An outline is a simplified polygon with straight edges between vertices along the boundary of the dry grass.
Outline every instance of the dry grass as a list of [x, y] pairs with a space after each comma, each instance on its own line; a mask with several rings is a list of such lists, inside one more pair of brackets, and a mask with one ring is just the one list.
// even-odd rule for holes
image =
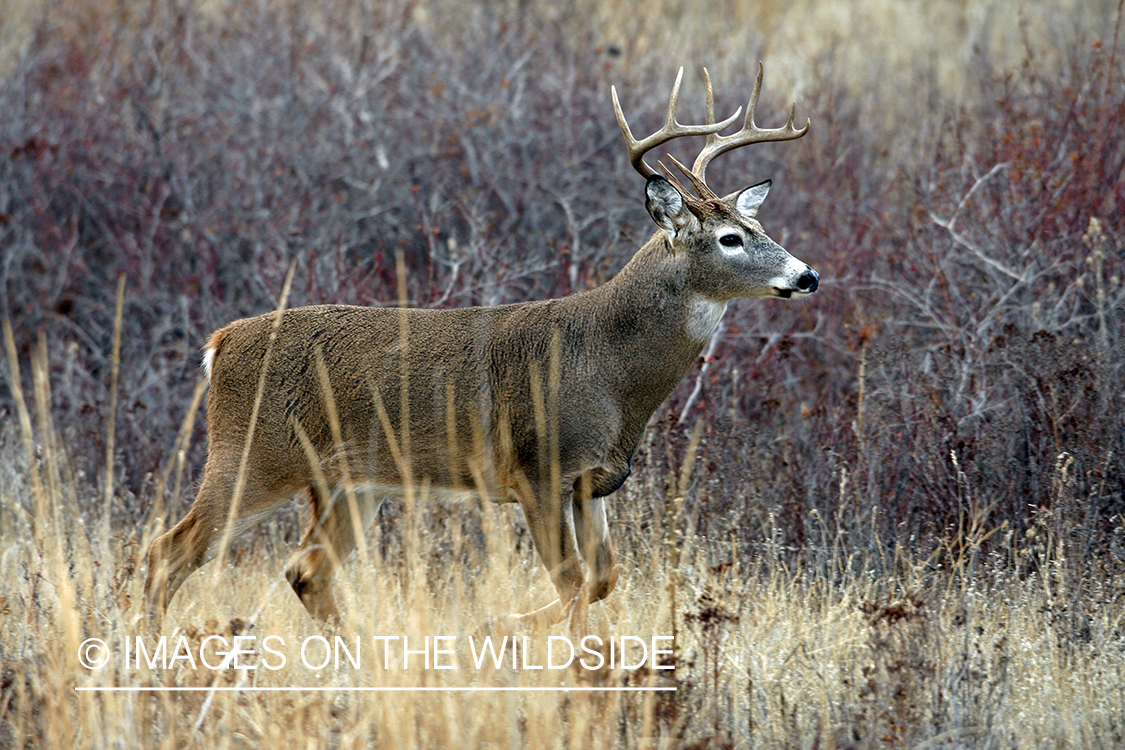
[[[392, 511], [369, 535], [370, 559], [352, 559], [337, 578], [346, 623], [328, 634], [307, 616], [280, 576], [286, 546], [272, 528], [222, 569], [206, 568], [184, 584], [164, 630], [169, 658], [182, 638], [199, 662], [154, 669], [136, 661], [136, 637], [145, 633], [139, 565], [155, 524], [129, 534], [81, 527], [73, 508], [89, 485], [64, 480], [66, 454], [55, 446], [39, 453], [39, 470], [8, 464], [7, 488], [37, 496], [38, 517], [6, 529], [3, 564], [9, 572], [0, 604], [0, 648], [4, 656], [0, 739], [6, 747], [255, 747], [285, 744], [315, 747], [1012, 747], [1113, 747], [1122, 741], [1125, 652], [1122, 579], [1109, 579], [1101, 589], [1078, 578], [1063, 540], [1007, 537], [992, 554], [1036, 557], [1040, 573], [1022, 579], [980, 561], [978, 576], [963, 569], [981, 549], [970, 540], [957, 565], [942, 569], [904, 549], [880, 550], [884, 561], [834, 561], [835, 571], [795, 573], [768, 553], [752, 561], [730, 558], [728, 545], [689, 534], [673, 556], [665, 553], [661, 530], [625, 553], [627, 575], [612, 598], [592, 611], [590, 632], [602, 638], [676, 634], [675, 670], [542, 670], [549, 633], [525, 633], [531, 646], [513, 667], [475, 666], [469, 639], [479, 644], [491, 617], [552, 598], [550, 582], [536, 566], [517, 510], [487, 505], [469, 508], [424, 502]], [[393, 641], [387, 664], [381, 636], [407, 636], [416, 650], [425, 636], [447, 636], [441, 663], [457, 669], [424, 668], [425, 656], [413, 655], [403, 669], [401, 641]], [[224, 656], [218, 648], [199, 650], [209, 635], [231, 644], [235, 635], [253, 636], [240, 663], [258, 665], [256, 670], [212, 669]], [[302, 657], [301, 643], [322, 636], [343, 638], [360, 667], [344, 659], [317, 669], [326, 655], [315, 639]], [[104, 640], [112, 657], [105, 668], [87, 669], [78, 660], [87, 637]], [[677, 692], [568, 692], [552, 688], [675, 687]], [[86, 692], [77, 688], [154, 686], [194, 691]], [[458, 692], [465, 688], [549, 688], [544, 691]], [[229, 691], [235, 688], [313, 688], [289, 692]], [[353, 688], [393, 688], [395, 692], [355, 692]]]
[[[572, 3], [326, 0], [312, 9], [292, 3], [4, 2], [0, 32], [0, 294], [10, 328], [0, 404], [0, 747], [501, 747], [1102, 748], [1125, 746], [1125, 259], [1120, 216], [1125, 202], [1125, 75], [1120, 2], [793, 2], [649, 3], [644, 14], [617, 0]], [[352, 559], [338, 576], [347, 636], [366, 644], [362, 668], [311, 670], [298, 664], [300, 642], [319, 633], [279, 574], [299, 530], [299, 510], [290, 506], [237, 547], [228, 567], [197, 572], [174, 601], [166, 634], [195, 644], [209, 635], [281, 636], [290, 661], [280, 670], [82, 668], [79, 645], [100, 637], [116, 652], [142, 629], [143, 556], [154, 534], [187, 510], [202, 462], [206, 436], [190, 405], [199, 395], [196, 351], [212, 328], [274, 307], [287, 269], [297, 264], [290, 304], [397, 300], [396, 252], [405, 256], [411, 302], [440, 307], [551, 297], [598, 284], [616, 270], [651, 231], [608, 104], [608, 84], [616, 83], [640, 130], [656, 123], [676, 67], [685, 65], [684, 120], [700, 112], [698, 66], [709, 66], [722, 111], [743, 104], [759, 58], [767, 67], [759, 125], [779, 125], [790, 100], [814, 122], [806, 139], [733, 154], [710, 170], [720, 189], [774, 177], [763, 221], [773, 237], [822, 273], [822, 289], [804, 305], [732, 304], [706, 370], [693, 372], [651, 424], [629, 482], [609, 504], [623, 569], [617, 591], [591, 614], [595, 634], [677, 635], [675, 672], [378, 669], [373, 635], [452, 635], [463, 648], [489, 618], [539, 605], [554, 595], [515, 508], [388, 501], [367, 538], [370, 560]], [[676, 686], [676, 693], [500, 692], [76, 692], [82, 686], [237, 686]]]

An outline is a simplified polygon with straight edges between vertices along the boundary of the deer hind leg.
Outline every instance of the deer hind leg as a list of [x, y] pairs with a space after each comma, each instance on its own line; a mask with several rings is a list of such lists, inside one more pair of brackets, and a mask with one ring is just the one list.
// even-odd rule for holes
[[[191, 574], [216, 555], [226, 532], [235, 485], [235, 477], [219, 470], [213, 462], [205, 471], [198, 494], [188, 514], [170, 530], [156, 539], [149, 550], [144, 596], [153, 622], [158, 629], [168, 606], [178, 589]], [[251, 474], [245, 483], [235, 518], [227, 539], [231, 543], [252, 526], [273, 513], [283, 502], [288, 494], [282, 489], [270, 489], [265, 482], [257, 482]]]
[[559, 598], [540, 609], [520, 615], [513, 615], [512, 619], [520, 624], [540, 628], [549, 626], [569, 617], [571, 630], [576, 633], [585, 628], [587, 598], [582, 595], [585, 581], [575, 537], [574, 518], [572, 504], [559, 502], [555, 494], [553, 502], [543, 502], [541, 498], [523, 499], [522, 505], [535, 548], [549, 573]]
[[574, 523], [578, 546], [586, 563], [589, 578], [588, 589], [589, 601], [594, 602], [605, 598], [615, 588], [619, 572], [616, 554], [610, 537], [604, 498], [600, 497], [583, 497], [580, 492], [576, 492], [573, 502]]
[[377, 512], [387, 494], [367, 487], [356, 487], [352, 493], [335, 486], [326, 501], [322, 499], [314, 488], [309, 489], [312, 505], [312, 517], [302, 543], [290, 559], [286, 571], [287, 580], [310, 614], [324, 622], [339, 622], [340, 616], [332, 591], [332, 579], [337, 569], [355, 547]]

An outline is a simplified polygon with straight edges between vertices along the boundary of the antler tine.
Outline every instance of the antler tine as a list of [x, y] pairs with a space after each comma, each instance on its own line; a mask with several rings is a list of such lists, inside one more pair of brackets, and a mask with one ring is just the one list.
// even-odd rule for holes
[[710, 138], [736, 121], [741, 112], [741, 107], [729, 118], [719, 123], [714, 123], [714, 110], [710, 82], [708, 77], [708, 123], [701, 125], [681, 125], [676, 119], [676, 110], [683, 71], [681, 66], [677, 75], [671, 94], [665, 123], [659, 131], [639, 141], [635, 139], [624, 116], [615, 87], [610, 87], [615, 113], [627, 145], [630, 162], [641, 175], [647, 178], [657, 173], [643, 159], [644, 154], [657, 146], [679, 137], [704, 135]]
[[[664, 175], [675, 187], [682, 195], [689, 195], [688, 191], [663, 162], [658, 160], [658, 165], [661, 171]], [[669, 154], [668, 156], [676, 166], [683, 171], [683, 167], [674, 157]], [[690, 175], [690, 173], [685, 171], [685, 174]]]
[[[702, 199], [707, 200], [719, 198], [708, 186], [704, 181], [684, 165], [672, 155], [668, 153], [668, 157], [675, 166], [691, 181], [696, 193]], [[668, 177], [669, 171], [660, 163], [661, 168]], [[679, 183], [669, 176], [670, 180], [680, 187]]]
[[707, 119], [708, 124], [714, 123], [714, 99], [712, 83], [707, 69], [704, 66], [703, 71], [705, 79], [706, 89]]
[[[764, 73], [764, 67], [760, 61], [759, 69], [748, 104], [743, 128], [736, 133], [726, 136], [720, 136], [717, 130], [709, 134], [704, 147], [696, 159], [691, 170], [701, 181], [705, 181], [705, 169], [716, 156], [742, 146], [762, 142], [792, 140], [805, 135], [811, 125], [811, 119], [807, 119], [806, 124], [800, 129], [794, 128], [795, 102], [791, 108], [786, 126], [778, 128], [766, 129], [757, 127], [754, 122], [754, 118], [760, 94]], [[708, 76], [708, 93], [710, 101], [711, 89]], [[709, 108], [713, 107], [709, 100]]]

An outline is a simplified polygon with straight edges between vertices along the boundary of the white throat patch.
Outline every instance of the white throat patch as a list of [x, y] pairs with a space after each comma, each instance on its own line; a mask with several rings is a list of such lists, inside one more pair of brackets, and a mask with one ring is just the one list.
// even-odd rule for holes
[[727, 307], [727, 302], [719, 302], [702, 297], [696, 295], [691, 302], [686, 329], [689, 336], [698, 341], [707, 341], [716, 329]]

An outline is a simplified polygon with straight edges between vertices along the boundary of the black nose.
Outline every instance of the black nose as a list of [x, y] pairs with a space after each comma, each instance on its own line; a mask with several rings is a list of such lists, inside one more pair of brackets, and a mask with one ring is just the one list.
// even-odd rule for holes
[[817, 290], [819, 283], [819, 274], [810, 268], [800, 275], [796, 283], [798, 289], [803, 292], [808, 293], [812, 293]]

